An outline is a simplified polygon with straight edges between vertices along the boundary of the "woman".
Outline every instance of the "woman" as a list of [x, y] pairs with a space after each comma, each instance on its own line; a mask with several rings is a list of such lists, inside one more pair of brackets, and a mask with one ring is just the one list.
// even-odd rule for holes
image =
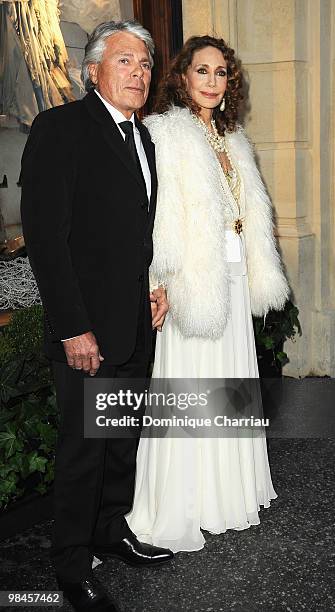
[[[158, 113], [145, 120], [156, 147], [159, 187], [154, 237], [154, 258], [151, 268], [153, 287], [161, 284], [166, 287], [170, 308], [162, 333], [158, 334], [153, 378], [255, 378], [259, 377], [251, 315], [265, 316], [269, 309], [283, 309], [289, 291], [275, 244], [270, 202], [255, 164], [252, 149], [242, 129], [237, 123], [238, 104], [241, 97], [241, 73], [232, 50], [220, 39], [204, 36], [190, 38], [174, 61], [170, 72], [161, 86], [157, 104]], [[127, 518], [131, 528], [141, 538], [156, 545], [167, 546], [175, 552], [202, 549], [205, 540], [201, 530], [222, 534], [228, 529], [240, 530], [259, 523], [259, 506], [270, 507], [270, 500], [277, 498], [271, 480], [265, 437], [263, 432], [259, 437], [197, 439], [163, 438], [142, 438], [139, 445], [134, 508]]]

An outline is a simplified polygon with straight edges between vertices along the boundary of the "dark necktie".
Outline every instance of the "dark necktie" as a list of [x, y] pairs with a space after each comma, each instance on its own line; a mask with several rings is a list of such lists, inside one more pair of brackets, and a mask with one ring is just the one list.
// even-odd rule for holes
[[146, 184], [144, 178], [140, 161], [138, 155], [135, 142], [133, 128], [133, 123], [130, 121], [124, 121], [118, 124], [124, 133], [125, 135], [125, 142], [128, 147], [136, 167], [138, 169], [139, 175], [142, 180], [146, 192]]

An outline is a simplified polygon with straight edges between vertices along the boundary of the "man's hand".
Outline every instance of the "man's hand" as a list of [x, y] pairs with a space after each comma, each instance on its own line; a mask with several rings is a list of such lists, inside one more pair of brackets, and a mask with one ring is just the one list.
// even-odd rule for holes
[[152, 315], [152, 329], [156, 328], [160, 331], [162, 331], [162, 327], [164, 323], [166, 314], [168, 312], [169, 306], [166, 295], [166, 291], [163, 287], [159, 287], [151, 292], [150, 296]]
[[101, 355], [99, 349], [95, 336], [92, 332], [88, 332], [68, 340], [64, 340], [63, 344], [67, 359], [68, 365], [74, 369], [81, 370], [81, 369], [93, 376], [96, 374], [100, 366], [100, 362], [104, 359]]

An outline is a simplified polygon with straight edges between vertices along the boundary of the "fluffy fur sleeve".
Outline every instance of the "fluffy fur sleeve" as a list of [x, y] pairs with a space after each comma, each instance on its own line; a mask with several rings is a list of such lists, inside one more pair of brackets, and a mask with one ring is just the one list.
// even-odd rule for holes
[[158, 182], [158, 188], [156, 214], [153, 234], [154, 250], [154, 255], [150, 270], [150, 281], [152, 286], [166, 282], [168, 276], [177, 272], [182, 268], [183, 260], [183, 240], [182, 229], [184, 225], [184, 211], [182, 195], [182, 187], [180, 173], [180, 168], [172, 163], [174, 157], [173, 144], [168, 123], [163, 115], [154, 114], [145, 119], [144, 123], [149, 130], [151, 138], [155, 145]]
[[249, 141], [243, 129], [239, 127], [239, 131], [226, 137], [232, 154], [243, 177], [246, 202], [246, 215], [245, 234], [249, 283], [252, 313], [256, 316], [265, 316], [270, 309], [279, 310], [283, 309], [290, 292], [288, 284], [282, 268], [280, 256], [278, 252], [274, 233], [273, 208], [256, 164], [253, 147]]

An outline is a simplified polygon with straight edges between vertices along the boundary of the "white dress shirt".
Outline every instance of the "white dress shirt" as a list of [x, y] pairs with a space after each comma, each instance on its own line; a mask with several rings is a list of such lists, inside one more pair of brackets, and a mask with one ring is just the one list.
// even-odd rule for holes
[[95, 92], [101, 100], [111, 115], [117, 125], [120, 132], [125, 141], [125, 134], [118, 124], [124, 121], [131, 121], [133, 124], [134, 136], [136, 148], [140, 162], [146, 186], [148, 201], [150, 201], [151, 191], [151, 175], [147, 159], [142, 142], [139, 131], [135, 124], [134, 113], [129, 120], [117, 109], [104, 99], [96, 89]]
[[[125, 141], [125, 134], [118, 124], [124, 121], [131, 121], [133, 124], [134, 136], [136, 148], [140, 162], [144, 179], [145, 180], [146, 188], [148, 199], [150, 202], [151, 190], [151, 175], [147, 159], [142, 142], [139, 131], [135, 124], [134, 115], [133, 113], [130, 119], [128, 119], [117, 109], [104, 99], [96, 89], [95, 92], [99, 97], [111, 115], [117, 125], [120, 133]], [[76, 337], [70, 337], [72, 338], [62, 339], [62, 342], [75, 338]]]

